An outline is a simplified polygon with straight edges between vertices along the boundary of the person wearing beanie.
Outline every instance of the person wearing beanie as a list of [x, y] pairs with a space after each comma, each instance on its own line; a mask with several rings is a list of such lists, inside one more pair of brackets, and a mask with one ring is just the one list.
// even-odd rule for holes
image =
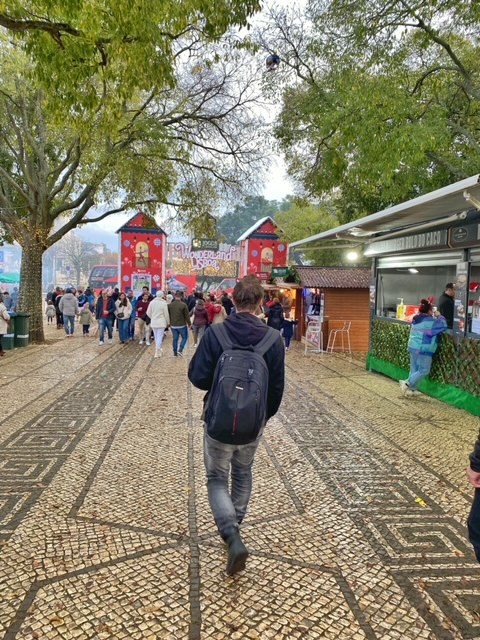
[[404, 396], [409, 397], [416, 395], [418, 386], [423, 379], [429, 375], [431, 369], [433, 356], [437, 349], [439, 335], [447, 330], [447, 322], [443, 316], [434, 317], [432, 304], [426, 299], [422, 299], [419, 306], [419, 313], [413, 316], [408, 345], [408, 349], [410, 353], [410, 371], [408, 379], [399, 381], [400, 387]]
[[149, 304], [147, 310], [147, 315], [150, 319], [150, 326], [153, 331], [156, 348], [154, 357], [157, 358], [162, 354], [162, 346], [165, 330], [170, 323], [169, 308], [165, 299], [164, 291], [159, 290], [156, 292], [156, 296]]

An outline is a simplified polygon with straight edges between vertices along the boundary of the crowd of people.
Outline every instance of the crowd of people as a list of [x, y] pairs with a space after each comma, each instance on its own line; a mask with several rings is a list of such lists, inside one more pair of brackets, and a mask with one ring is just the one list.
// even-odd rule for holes
[[[229, 292], [224, 292], [218, 297], [194, 289], [189, 296], [182, 291], [156, 291], [154, 296], [148, 287], [144, 286], [140, 295], [136, 298], [131, 288], [124, 293], [117, 288], [109, 288], [98, 291], [97, 295], [88, 288], [58, 287], [47, 295], [45, 315], [48, 324], [56, 324], [58, 330], [64, 329], [67, 338], [74, 335], [76, 322], [82, 326], [82, 335], [86, 337], [98, 335], [99, 345], [104, 345], [106, 340], [112, 345], [114, 338], [114, 330], [118, 329], [119, 339], [122, 344], [137, 340], [138, 344], [148, 346], [155, 342], [155, 357], [162, 355], [162, 347], [165, 331], [171, 330], [174, 357], [182, 357], [191, 329], [194, 348], [198, 345], [208, 327], [221, 323], [237, 310]], [[297, 321], [291, 318], [291, 302], [288, 298], [281, 304], [278, 298], [266, 294], [254, 313], [269, 326], [282, 332], [286, 350], [289, 350]]]

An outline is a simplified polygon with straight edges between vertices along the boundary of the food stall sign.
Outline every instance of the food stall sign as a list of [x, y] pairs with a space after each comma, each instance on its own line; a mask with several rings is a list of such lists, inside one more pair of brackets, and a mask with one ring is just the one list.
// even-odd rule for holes
[[409, 236], [406, 236], [373, 242], [367, 245], [363, 255], [367, 256], [372, 256], [390, 253], [397, 253], [410, 251], [414, 250], [429, 249], [448, 248], [448, 229], [434, 230]]
[[191, 249], [193, 251], [207, 250], [218, 251], [219, 249], [219, 244], [218, 240], [205, 238], [192, 238]]
[[267, 282], [270, 278], [271, 277], [271, 273], [267, 272], [260, 272], [256, 274], [259, 279], [263, 282]]
[[465, 225], [458, 227], [449, 228], [449, 234], [448, 243], [451, 248], [478, 246], [480, 239], [480, 224], [472, 224], [468, 225]]
[[287, 267], [273, 267], [272, 269], [271, 276], [274, 278], [283, 278], [289, 275], [289, 268]]

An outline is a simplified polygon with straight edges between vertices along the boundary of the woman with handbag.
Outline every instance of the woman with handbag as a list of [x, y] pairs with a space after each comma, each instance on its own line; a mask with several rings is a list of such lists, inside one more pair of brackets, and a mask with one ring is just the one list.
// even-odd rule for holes
[[116, 309], [115, 314], [117, 319], [119, 331], [119, 335], [121, 343], [124, 344], [129, 341], [129, 330], [130, 318], [132, 311], [132, 306], [125, 293], [121, 292], [115, 304]]

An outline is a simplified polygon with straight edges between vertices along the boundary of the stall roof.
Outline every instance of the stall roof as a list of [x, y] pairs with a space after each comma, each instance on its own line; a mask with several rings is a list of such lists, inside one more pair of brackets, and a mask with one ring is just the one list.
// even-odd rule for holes
[[303, 286], [309, 288], [369, 288], [371, 281], [371, 272], [370, 268], [330, 267], [294, 266], [300, 278]]
[[471, 177], [445, 187], [348, 223], [290, 244], [290, 248], [299, 247], [314, 242], [338, 240], [347, 240], [361, 242], [373, 240], [375, 236], [380, 239], [384, 234], [402, 230], [408, 231], [420, 225], [445, 220], [455, 214], [460, 214], [474, 207], [480, 209], [480, 174]]

